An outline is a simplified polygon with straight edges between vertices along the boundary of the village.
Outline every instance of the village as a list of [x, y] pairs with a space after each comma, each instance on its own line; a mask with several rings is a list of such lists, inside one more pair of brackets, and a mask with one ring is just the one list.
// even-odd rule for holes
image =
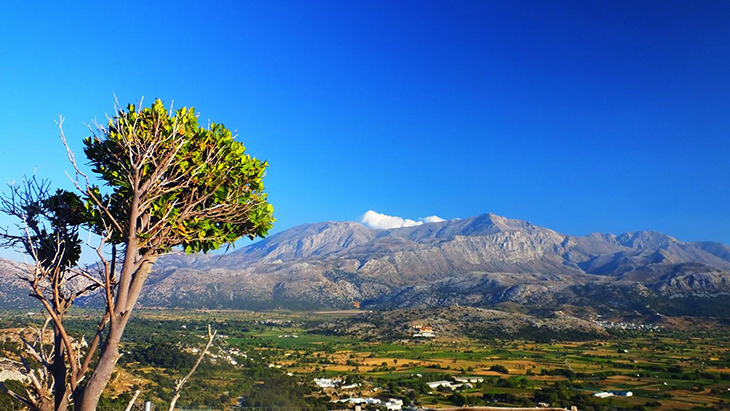
[[[384, 409], [390, 411], [402, 410], [404, 403], [402, 399], [384, 397], [376, 394], [384, 389], [376, 386], [364, 388], [362, 383], [347, 383], [346, 379], [342, 377], [336, 378], [314, 378], [314, 382], [318, 387], [322, 388], [324, 392], [333, 396], [338, 396], [342, 397], [331, 402], [338, 403], [349, 404], [361, 407], [371, 406], [370, 408]], [[483, 382], [485, 378], [474, 376], [472, 377], [455, 377], [450, 380], [442, 380], [425, 383], [429, 388], [435, 391], [453, 391], [464, 388], [473, 388], [475, 384]], [[371, 395], [361, 397], [355, 396], [348, 396], [354, 389], [359, 389], [361, 393], [367, 393]], [[422, 378], [422, 375], [416, 373], [415, 377]]]

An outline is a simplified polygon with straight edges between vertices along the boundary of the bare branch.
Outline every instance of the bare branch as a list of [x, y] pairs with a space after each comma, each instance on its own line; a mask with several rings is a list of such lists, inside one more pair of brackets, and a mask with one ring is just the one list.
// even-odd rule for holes
[[[59, 116], [59, 120], [56, 123], [59, 129], [61, 140], [66, 149], [68, 158], [76, 173], [76, 178], [69, 177], [77, 189], [82, 193], [87, 195], [106, 215], [119, 232], [123, 232], [121, 225], [116, 220], [111, 212], [96, 195], [92, 192], [90, 181], [87, 175], [81, 171], [76, 162], [75, 156], [68, 143], [63, 130], [64, 117]], [[82, 176], [85, 181], [85, 188], [82, 188], [79, 182], [78, 176]]]
[[208, 340], [204, 350], [201, 353], [196, 362], [190, 371], [181, 379], [177, 381], [173, 395], [172, 399], [169, 406], [168, 411], [174, 411], [175, 405], [180, 396], [182, 392], [183, 387], [185, 384], [195, 372], [205, 356], [206, 356], [215, 338], [217, 331], [212, 331], [209, 323], [208, 328]]
[[97, 328], [97, 331], [90, 345], [84, 358], [83, 362], [79, 368], [77, 374], [77, 378], [78, 382], [82, 381], [88, 369], [94, 354], [99, 345], [102, 333], [110, 317], [110, 313], [108, 311], [100, 322]]
[[131, 410], [141, 391], [140, 390], [136, 390], [133, 396], [125, 409], [125, 411], [131, 411]]

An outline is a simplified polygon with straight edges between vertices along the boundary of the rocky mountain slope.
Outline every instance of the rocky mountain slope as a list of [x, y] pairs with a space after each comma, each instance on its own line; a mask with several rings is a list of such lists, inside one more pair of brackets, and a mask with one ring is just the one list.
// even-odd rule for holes
[[456, 304], [486, 306], [509, 302], [531, 306], [594, 305], [606, 308], [619, 307], [630, 309], [648, 306], [676, 305], [688, 298], [711, 300], [730, 293], [730, 246], [712, 242], [688, 243], [660, 233], [642, 231], [617, 235], [597, 233], [582, 237], [565, 235], [523, 221], [486, 214], [475, 217], [387, 230], [374, 230], [352, 222], [326, 222], [295, 227], [228, 255], [195, 257], [177, 255], [165, 257], [155, 270], [143, 299], [143, 305], [155, 306], [254, 308], [344, 308], [356, 305], [379, 307], [430, 307]]
[[30, 308], [39, 309], [38, 301], [29, 296], [30, 293], [28, 283], [22, 278], [26, 278], [27, 269], [24, 264], [0, 258], [0, 308]]
[[704, 304], [717, 307], [730, 293], [730, 247], [716, 242], [684, 242], [657, 232], [639, 231], [619, 235], [596, 233], [585, 236], [569, 236], [520, 220], [508, 219], [491, 213], [475, 217], [386, 230], [374, 230], [353, 222], [327, 222], [298, 226], [223, 256], [172, 254], [159, 259], [145, 289], [140, 303], [148, 307], [229, 308], [261, 309], [278, 307], [296, 309], [325, 308], [348, 308], [354, 305], [389, 308], [446, 306], [454, 304], [484, 306], [512, 303], [533, 307], [590, 306], [600, 310], [681, 311]]

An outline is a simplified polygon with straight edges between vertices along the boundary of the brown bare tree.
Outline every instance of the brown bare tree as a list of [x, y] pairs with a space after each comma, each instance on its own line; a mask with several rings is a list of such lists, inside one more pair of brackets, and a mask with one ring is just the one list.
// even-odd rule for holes
[[[30, 296], [38, 300], [45, 310], [46, 320], [34, 344], [23, 338], [25, 351], [42, 366], [42, 370], [31, 370], [27, 361], [23, 360], [24, 370], [32, 383], [33, 392], [29, 391], [28, 398], [21, 400], [16, 393], [15, 398], [34, 409], [46, 410], [67, 408], [71, 392], [76, 389], [87, 368], [94, 350], [87, 351], [82, 365], [79, 361], [83, 354], [73, 345], [73, 339], [65, 329], [63, 319], [76, 298], [98, 288], [98, 282], [79, 280], [90, 276], [87, 271], [75, 267], [80, 254], [79, 228], [84, 221], [84, 209], [80, 198], [75, 194], [60, 190], [51, 196], [48, 182], [31, 177], [23, 179], [21, 184], [10, 184], [10, 191], [0, 198], [0, 211], [19, 220], [14, 231], [6, 228], [0, 230], [0, 246], [17, 249], [30, 257], [31, 261], [26, 263], [25, 275], [21, 275], [21, 279], [27, 282], [31, 291]], [[44, 346], [44, 332], [49, 323], [52, 323], [53, 336], [52, 351], [47, 355]]]

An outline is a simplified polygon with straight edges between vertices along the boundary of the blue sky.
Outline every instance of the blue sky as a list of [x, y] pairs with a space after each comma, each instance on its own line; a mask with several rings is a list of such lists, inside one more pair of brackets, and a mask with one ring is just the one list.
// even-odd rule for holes
[[0, 176], [17, 179], [32, 171], [68, 188], [64, 171], [70, 170], [54, 121], [60, 113], [66, 118], [66, 133], [80, 156], [80, 140], [88, 134], [83, 123], [111, 112], [114, 93], [122, 103], [158, 98], [196, 108], [204, 118], [235, 128], [251, 153], [270, 162], [266, 185], [278, 219], [275, 232], [302, 223], [330, 220], [356, 220], [368, 210], [416, 220], [431, 215], [452, 219], [490, 212], [578, 235], [596, 231], [658, 230], [684, 240], [730, 240], [730, 2], [585, 2], [533, 1], [383, 2], [344, 1], [156, 2], [134, 5], [128, 2], [63, 4], [55, 2], [3, 3], [0, 30], [0, 137], [3, 149]]

